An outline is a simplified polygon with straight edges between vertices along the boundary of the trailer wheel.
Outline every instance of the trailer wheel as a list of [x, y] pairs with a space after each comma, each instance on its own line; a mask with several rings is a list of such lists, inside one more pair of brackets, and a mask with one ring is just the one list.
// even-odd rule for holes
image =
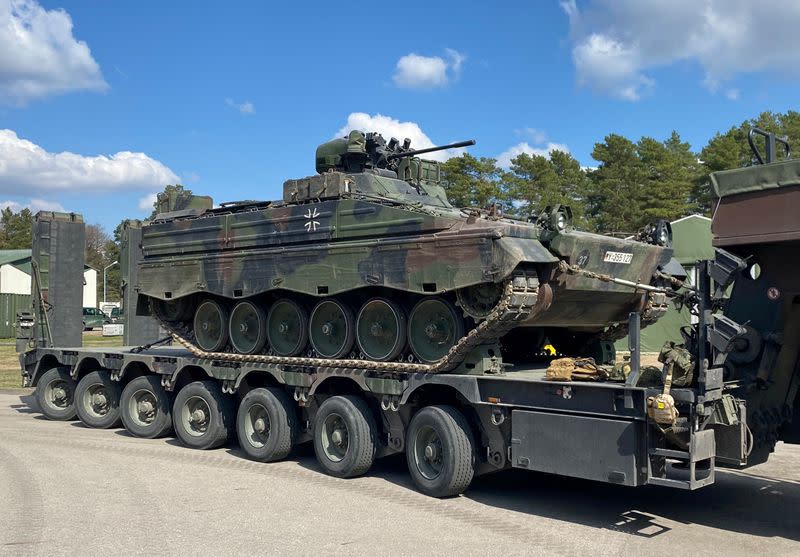
[[75, 390], [75, 404], [78, 417], [87, 427], [102, 429], [106, 429], [118, 426], [120, 422], [120, 414], [119, 405], [121, 393], [121, 388], [118, 382], [112, 381], [108, 372], [100, 371], [93, 371], [81, 378]]
[[238, 412], [236, 424], [238, 440], [241, 448], [250, 459], [265, 462], [283, 459], [289, 454], [298, 426], [295, 409], [286, 392], [278, 388], [269, 387], [252, 389], [241, 401]]
[[316, 457], [320, 465], [327, 474], [343, 478], [358, 476], [368, 471], [374, 461], [377, 443], [377, 426], [374, 416], [364, 400], [356, 396], [349, 395], [345, 396], [334, 396], [324, 401], [317, 412], [314, 421], [314, 446]]
[[158, 376], [144, 375], [131, 380], [122, 391], [120, 407], [122, 421], [128, 432], [137, 437], [151, 439], [165, 436], [172, 429], [171, 402], [168, 394], [163, 387]]
[[49, 419], [62, 421], [73, 420], [76, 416], [74, 397], [76, 382], [71, 377], [67, 368], [58, 367], [46, 371], [38, 381], [35, 393], [35, 397], [43, 415]]
[[409, 470], [416, 487], [425, 494], [434, 497], [447, 497], [457, 495], [465, 491], [470, 484], [474, 474], [474, 457], [475, 451], [473, 434], [463, 413], [455, 407], [443, 405], [426, 407], [417, 412], [409, 425], [406, 442], [406, 453]]
[[218, 447], [224, 444], [232, 432], [235, 416], [232, 400], [223, 394], [218, 383], [212, 380], [191, 382], [180, 390], [175, 399], [172, 413], [174, 430], [181, 442], [191, 448], [202, 449], [209, 449]]

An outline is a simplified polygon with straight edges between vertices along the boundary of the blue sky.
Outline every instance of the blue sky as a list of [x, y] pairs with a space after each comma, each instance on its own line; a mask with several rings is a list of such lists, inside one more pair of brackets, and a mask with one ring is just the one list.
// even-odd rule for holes
[[147, 197], [175, 177], [198, 193], [211, 194], [216, 201], [279, 198], [284, 179], [313, 174], [315, 146], [352, 126], [371, 126], [387, 134], [409, 135], [417, 146], [474, 138], [479, 142], [470, 153], [504, 159], [517, 152], [542, 152], [559, 145], [590, 166], [592, 146], [608, 133], [665, 138], [674, 128], [699, 151], [711, 136], [765, 110], [784, 111], [797, 108], [800, 8], [780, 2], [620, 0], [573, 2], [293, 2], [68, 2], [0, 0], [0, 201], [13, 207], [58, 208], [75, 211], [111, 230], [123, 218], [144, 218]]

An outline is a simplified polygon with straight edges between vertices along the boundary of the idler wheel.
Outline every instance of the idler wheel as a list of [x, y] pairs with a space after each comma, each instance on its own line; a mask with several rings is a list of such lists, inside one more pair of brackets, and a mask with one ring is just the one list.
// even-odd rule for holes
[[496, 283], [484, 283], [460, 289], [456, 292], [458, 304], [464, 311], [468, 315], [476, 320], [481, 320], [487, 317], [499, 302], [503, 292], [503, 285]]
[[313, 348], [322, 358], [340, 358], [349, 353], [353, 346], [355, 334], [354, 319], [351, 311], [345, 304], [333, 299], [326, 299], [317, 304], [311, 314], [309, 322], [309, 337]]
[[161, 300], [153, 298], [150, 299], [151, 307], [156, 317], [165, 322], [174, 323], [188, 320], [191, 316], [192, 305], [189, 296], [172, 300]]
[[356, 324], [357, 341], [360, 349], [369, 359], [379, 361], [387, 361], [392, 360], [399, 356], [406, 344], [406, 330], [407, 326], [405, 314], [399, 306], [390, 300], [383, 298], [373, 298], [364, 304], [359, 312]]
[[242, 354], [255, 354], [260, 352], [266, 342], [267, 334], [267, 317], [265, 312], [256, 304], [250, 301], [241, 301], [235, 306], [230, 315], [229, 326], [231, 343], [235, 351]]
[[412, 351], [419, 360], [426, 363], [431, 363], [442, 359], [448, 352], [464, 335], [464, 326], [462, 317], [451, 303], [439, 297], [424, 298], [415, 305], [410, 314], [408, 325], [408, 339]]
[[194, 326], [195, 338], [198, 346], [203, 350], [209, 352], [215, 352], [220, 350], [227, 344], [228, 338], [228, 324], [229, 318], [227, 309], [221, 304], [214, 300], [206, 300], [199, 305], [195, 313], [194, 322]]
[[280, 299], [271, 306], [267, 318], [267, 339], [272, 350], [275, 354], [285, 357], [299, 355], [305, 348], [308, 337], [308, 319], [306, 309], [290, 299]]

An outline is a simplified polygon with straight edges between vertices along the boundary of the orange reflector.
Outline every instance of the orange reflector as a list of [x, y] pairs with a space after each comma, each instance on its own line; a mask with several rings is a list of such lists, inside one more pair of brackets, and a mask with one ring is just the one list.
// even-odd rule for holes
[[496, 397], [487, 397], [487, 401], [494, 404], [499, 404], [500, 402], [500, 398]]

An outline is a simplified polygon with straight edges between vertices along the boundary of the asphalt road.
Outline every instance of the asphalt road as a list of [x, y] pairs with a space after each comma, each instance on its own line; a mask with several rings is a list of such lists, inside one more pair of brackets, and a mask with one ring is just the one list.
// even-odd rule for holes
[[144, 440], [131, 437], [123, 430], [91, 430], [76, 422], [50, 422], [37, 413], [31, 396], [0, 393], [0, 555], [212, 554], [373, 555], [686, 555], [703, 553], [721, 555], [800, 555], [800, 446], [780, 446], [769, 463], [741, 472], [719, 472], [717, 484], [692, 493], [653, 487], [633, 489], [528, 472], [509, 472], [478, 478], [466, 495], [446, 500], [430, 499], [412, 490], [403, 459], [394, 457], [379, 461], [368, 476], [350, 480], [333, 479], [318, 472], [311, 448], [306, 443], [285, 462], [261, 465], [239, 457], [235, 446], [204, 452], [182, 448], [174, 439]]

